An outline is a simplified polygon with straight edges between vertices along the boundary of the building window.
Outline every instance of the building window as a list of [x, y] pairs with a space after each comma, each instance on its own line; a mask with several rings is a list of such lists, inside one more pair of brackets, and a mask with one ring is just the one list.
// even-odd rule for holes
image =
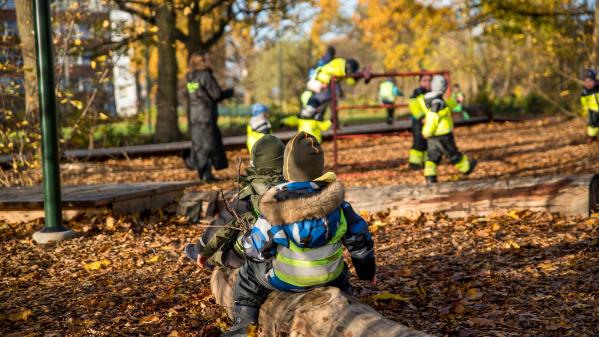
[[6, 36], [17, 36], [18, 34], [18, 29], [17, 22], [15, 21], [10, 21], [8, 20], [3, 22], [0, 29], [1, 29], [1, 35]]
[[[11, 9], [15, 9], [15, 0], [6, 0], [4, 1], [0, 1], [0, 8], [2, 9], [6, 9], [10, 10]], [[2, 4], [3, 2], [3, 6]]]

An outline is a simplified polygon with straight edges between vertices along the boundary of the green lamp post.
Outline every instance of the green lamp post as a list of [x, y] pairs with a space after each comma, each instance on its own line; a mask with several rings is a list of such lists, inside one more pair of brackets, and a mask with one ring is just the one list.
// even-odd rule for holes
[[32, 0], [34, 20], [39, 99], [39, 105], [41, 117], [43, 185], [44, 199], [45, 225], [40, 231], [34, 233], [33, 238], [37, 243], [43, 244], [52, 241], [58, 241], [74, 237], [76, 233], [62, 225], [60, 174], [58, 143], [58, 127], [55, 90], [52, 36], [51, 24], [50, 20], [51, 14], [49, 0]]

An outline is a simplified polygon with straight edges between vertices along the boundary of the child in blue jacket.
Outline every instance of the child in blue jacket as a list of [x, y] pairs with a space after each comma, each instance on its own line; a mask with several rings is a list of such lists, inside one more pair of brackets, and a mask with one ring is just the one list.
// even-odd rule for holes
[[375, 282], [376, 267], [373, 241], [367, 224], [344, 199], [344, 187], [331, 172], [324, 174], [324, 155], [320, 145], [313, 136], [305, 132], [300, 132], [294, 136], [285, 148], [283, 174], [287, 182], [272, 188], [263, 195], [259, 202], [260, 216], [251, 231], [239, 239], [248, 259], [239, 272], [234, 291], [234, 324], [224, 336], [246, 336], [248, 326], [257, 322], [259, 307], [273, 290], [296, 292], [307, 291], [316, 287], [333, 286], [351, 294], [350, 273], [343, 257], [343, 245], [349, 250], [358, 278]]

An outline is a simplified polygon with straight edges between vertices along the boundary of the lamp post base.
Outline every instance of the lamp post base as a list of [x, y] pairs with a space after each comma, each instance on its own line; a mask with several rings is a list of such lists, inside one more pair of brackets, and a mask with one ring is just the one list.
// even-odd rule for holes
[[75, 231], [67, 229], [62, 231], [52, 232], [47, 232], [42, 230], [34, 233], [32, 237], [35, 242], [39, 244], [46, 244], [53, 241], [61, 241], [71, 239], [77, 237], [77, 233]]

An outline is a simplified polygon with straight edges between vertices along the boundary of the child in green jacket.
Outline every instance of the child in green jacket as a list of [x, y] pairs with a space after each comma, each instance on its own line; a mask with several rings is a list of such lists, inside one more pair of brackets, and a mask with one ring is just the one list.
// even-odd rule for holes
[[[255, 143], [251, 155], [251, 166], [246, 169], [246, 175], [240, 178], [241, 189], [239, 195], [229, 204], [246, 224], [253, 225], [259, 215], [258, 200], [268, 189], [283, 182], [284, 180], [282, 173], [284, 145], [279, 139], [272, 135], [265, 135]], [[237, 223], [235, 216], [224, 209], [215, 221], [214, 226], [208, 227], [196, 244], [188, 244], [185, 248], [186, 255], [202, 267], [211, 266], [222, 266], [230, 268], [239, 268], [245, 260], [245, 256], [241, 247], [235, 245], [237, 237], [242, 232], [243, 224]]]

